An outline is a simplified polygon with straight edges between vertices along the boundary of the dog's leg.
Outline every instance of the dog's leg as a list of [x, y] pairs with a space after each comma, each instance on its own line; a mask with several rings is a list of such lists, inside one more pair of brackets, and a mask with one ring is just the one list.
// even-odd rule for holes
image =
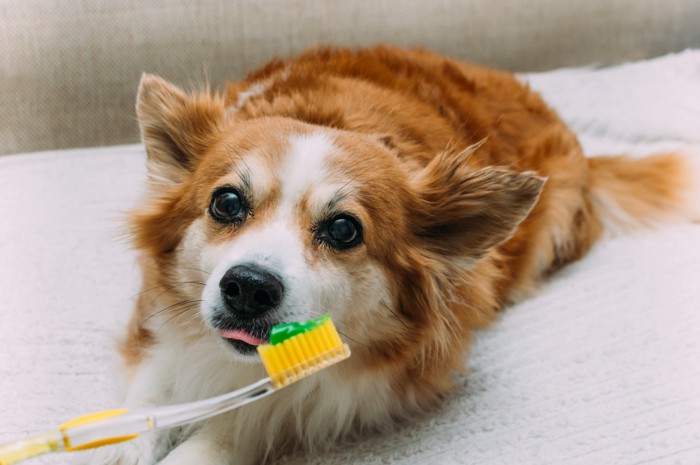
[[107, 446], [96, 449], [85, 454], [77, 463], [81, 465], [155, 465], [156, 457], [153, 438], [142, 436], [134, 440], [120, 444]]
[[[172, 383], [172, 359], [167, 355], [171, 352], [167, 350], [157, 350], [157, 347], [153, 347], [148, 357], [138, 366], [129, 386], [123, 404], [124, 408], [133, 409], [165, 404], [169, 403], [169, 387]], [[167, 434], [160, 433], [142, 435], [136, 439], [126, 442], [97, 449], [93, 451], [92, 455], [86, 454], [87, 462], [84, 458], [82, 462], [91, 465], [153, 465], [168, 452], [169, 444]]]
[[239, 458], [234, 458], [234, 454], [227, 448], [221, 446], [219, 442], [202, 434], [196, 434], [176, 448], [164, 459], [157, 464], [160, 465], [188, 465], [192, 464], [205, 465], [239, 465], [241, 462]]
[[231, 422], [234, 421], [231, 414], [225, 415], [211, 419], [205, 423], [188, 438], [168, 454], [158, 465], [189, 465], [193, 464], [202, 465], [255, 465], [260, 462], [250, 451], [254, 449], [254, 444], [248, 444], [246, 448], [241, 445], [236, 445], [231, 437]]

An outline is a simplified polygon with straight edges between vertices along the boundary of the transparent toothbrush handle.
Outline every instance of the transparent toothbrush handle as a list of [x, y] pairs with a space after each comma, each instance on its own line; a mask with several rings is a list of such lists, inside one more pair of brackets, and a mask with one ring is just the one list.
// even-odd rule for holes
[[5, 444], [0, 446], [0, 465], [10, 465], [29, 458], [51, 452], [61, 451], [65, 450], [63, 438], [59, 430], [50, 432]]
[[211, 398], [190, 403], [156, 408], [151, 413], [155, 429], [173, 427], [196, 422], [221, 414], [252, 402], [268, 395], [277, 390], [268, 376], [257, 382], [238, 390]]
[[66, 442], [66, 449], [70, 451], [102, 446], [130, 440], [145, 432], [173, 427], [200, 421], [244, 405], [276, 391], [269, 377], [244, 388], [212, 398], [184, 404], [145, 408], [141, 410], [119, 410], [100, 412], [82, 417], [61, 426]]

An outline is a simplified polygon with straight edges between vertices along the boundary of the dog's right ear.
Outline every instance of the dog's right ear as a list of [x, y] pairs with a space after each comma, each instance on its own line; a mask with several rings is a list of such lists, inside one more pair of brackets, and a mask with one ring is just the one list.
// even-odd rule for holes
[[224, 119], [224, 104], [221, 98], [212, 96], [207, 92], [197, 95], [189, 95], [174, 85], [154, 75], [143, 74], [140, 84], [137, 99], [136, 110], [140, 127], [142, 140], [146, 148], [148, 171], [151, 182], [157, 185], [167, 185], [181, 182], [196, 163], [198, 159], [213, 141], [218, 130]]

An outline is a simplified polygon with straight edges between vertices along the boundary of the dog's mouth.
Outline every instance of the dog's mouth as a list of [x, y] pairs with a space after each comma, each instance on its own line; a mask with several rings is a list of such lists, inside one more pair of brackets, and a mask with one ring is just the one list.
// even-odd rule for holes
[[254, 332], [241, 329], [220, 329], [219, 333], [222, 338], [239, 352], [245, 355], [254, 353], [259, 345], [266, 343], [269, 339], [269, 330], [264, 338]]
[[270, 337], [270, 332], [273, 325], [262, 321], [248, 322], [218, 321], [214, 325], [223, 339], [239, 352], [246, 355], [253, 354], [256, 350], [257, 346], [268, 342]]
[[257, 346], [266, 343], [267, 341], [250, 333], [247, 331], [240, 329], [228, 329], [230, 330], [221, 329], [219, 332], [222, 337], [233, 341], [240, 341], [252, 346]]

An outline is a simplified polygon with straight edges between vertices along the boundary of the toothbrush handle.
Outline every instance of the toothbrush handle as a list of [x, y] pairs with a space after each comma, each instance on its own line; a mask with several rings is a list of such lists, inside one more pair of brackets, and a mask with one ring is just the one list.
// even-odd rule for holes
[[267, 377], [257, 382], [238, 390], [211, 398], [184, 404], [160, 407], [149, 412], [154, 424], [154, 429], [169, 428], [197, 422], [229, 411], [264, 397], [276, 390], [271, 378]]
[[10, 465], [22, 460], [49, 452], [83, 450], [130, 440], [150, 430], [170, 428], [203, 420], [231, 410], [266, 396], [276, 390], [269, 377], [247, 387], [209, 399], [183, 404], [132, 411], [122, 409], [99, 412], [80, 417], [59, 426], [57, 430], [4, 445], [0, 445], [0, 465]]
[[80, 417], [59, 427], [63, 434], [67, 451], [82, 450], [134, 439], [143, 433], [158, 429], [164, 429], [200, 421], [225, 412], [254, 401], [275, 391], [272, 381], [269, 377], [244, 388], [212, 398], [183, 404], [148, 408], [130, 411], [125, 409], [100, 412]]
[[18, 462], [22, 460], [46, 453], [65, 450], [62, 437], [60, 431], [53, 431], [16, 441], [8, 444], [0, 445], [0, 465], [10, 465]]

